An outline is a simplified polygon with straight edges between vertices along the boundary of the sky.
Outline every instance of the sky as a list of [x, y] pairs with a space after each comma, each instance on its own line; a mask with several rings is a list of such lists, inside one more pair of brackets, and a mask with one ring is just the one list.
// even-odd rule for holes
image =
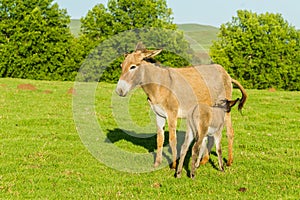
[[[290, 24], [300, 30], [300, 0], [166, 0], [169, 8], [173, 10], [174, 23], [178, 24], [187, 23], [196, 23], [204, 25], [209, 25], [217, 27], [226, 22], [230, 22], [233, 16], [236, 16], [237, 10], [244, 9], [250, 10], [257, 13], [263, 13], [267, 12], [274, 13], [280, 13], [283, 17]], [[92, 9], [96, 5], [100, 3], [107, 5], [108, 0], [53, 0], [62, 8], [67, 9], [68, 14], [70, 15], [72, 19], [79, 19], [87, 14], [88, 10]]]

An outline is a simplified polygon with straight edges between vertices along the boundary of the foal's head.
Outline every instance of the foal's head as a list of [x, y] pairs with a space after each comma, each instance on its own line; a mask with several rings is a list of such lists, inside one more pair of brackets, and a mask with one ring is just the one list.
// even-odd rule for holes
[[238, 102], [241, 100], [238, 98], [235, 100], [231, 100], [225, 99], [221, 100], [214, 105], [213, 107], [216, 107], [224, 109], [224, 111], [229, 113], [230, 112], [232, 107]]

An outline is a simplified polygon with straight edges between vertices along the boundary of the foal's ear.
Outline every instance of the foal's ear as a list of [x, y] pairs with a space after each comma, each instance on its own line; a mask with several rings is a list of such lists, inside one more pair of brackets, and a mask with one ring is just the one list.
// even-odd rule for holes
[[161, 54], [162, 49], [158, 49], [160, 50], [147, 50], [146, 52], [142, 53], [144, 59], [145, 58], [150, 58], [155, 56], [159, 54], [160, 52]]

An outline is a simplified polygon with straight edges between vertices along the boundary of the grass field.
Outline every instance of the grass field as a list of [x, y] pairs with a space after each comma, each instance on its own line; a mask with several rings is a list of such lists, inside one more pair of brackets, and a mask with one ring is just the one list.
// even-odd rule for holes
[[[158, 170], [146, 173], [132, 173], [124, 172], [108, 167], [93, 156], [83, 144], [77, 131], [74, 121], [72, 107], [72, 82], [53, 82], [12, 79], [0, 79], [0, 199], [22, 199], [26, 198], [43, 199], [213, 199], [299, 199], [300, 193], [300, 92], [246, 90], [250, 97], [241, 116], [234, 108], [232, 115], [235, 131], [234, 154], [234, 162], [232, 167], [225, 167], [225, 173], [217, 171], [217, 156], [212, 152], [210, 163], [200, 167], [197, 171], [195, 180], [191, 180], [187, 175], [189, 165], [185, 164], [185, 168], [181, 179], [174, 178], [174, 171], [165, 166]], [[119, 109], [113, 98], [115, 84], [99, 83], [95, 93], [95, 114], [106, 138], [111, 141], [111, 147], [117, 147], [127, 152], [144, 153], [150, 152], [156, 149], [155, 136], [144, 139], [132, 137], [122, 132], [117, 125], [113, 112]], [[151, 115], [145, 96], [141, 90], [137, 89], [128, 101], [130, 116], [135, 123], [142, 125], [147, 124]], [[227, 159], [227, 141], [224, 135], [223, 142], [223, 158]], [[103, 141], [99, 141], [98, 151], [101, 153]], [[154, 158], [150, 156], [146, 162], [152, 163]], [[129, 165], [125, 159], [119, 165]], [[234, 96], [239, 96], [239, 92], [234, 90]], [[168, 155], [164, 157], [164, 162], [168, 160]], [[111, 155], [111, 159], [115, 159], [115, 155]], [[78, 95], [75, 90], [74, 96]]]

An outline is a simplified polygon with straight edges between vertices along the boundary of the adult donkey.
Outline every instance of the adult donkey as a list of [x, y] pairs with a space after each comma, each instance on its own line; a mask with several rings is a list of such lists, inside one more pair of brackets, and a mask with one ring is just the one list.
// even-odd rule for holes
[[[195, 103], [201, 103], [212, 106], [220, 99], [232, 99], [232, 83], [238, 86], [242, 94], [242, 97], [239, 103], [239, 109], [242, 109], [247, 97], [246, 92], [240, 83], [230, 77], [228, 73], [224, 70], [222, 66], [216, 64], [210, 65], [201, 65], [192, 67], [174, 68], [163, 68], [151, 62], [152, 58], [163, 50], [148, 50], [139, 42], [134, 52], [127, 55], [121, 65], [122, 72], [117, 85], [116, 92], [118, 95], [124, 97], [130, 91], [137, 86], [141, 86], [148, 97], [148, 101], [152, 109], [156, 115], [157, 133], [157, 152], [154, 166], [156, 167], [160, 165], [162, 161], [162, 152], [164, 140], [164, 128], [167, 119], [169, 130], [169, 142], [172, 152], [172, 168], [176, 168], [177, 150], [176, 146], [177, 144], [176, 134], [177, 118], [186, 118], [188, 112]], [[234, 133], [232, 126], [231, 117], [230, 113], [226, 113], [225, 119], [226, 123], [228, 143], [228, 158], [227, 165], [230, 166], [233, 161], [233, 156], [232, 152]], [[208, 161], [209, 155], [207, 151], [202, 160], [203, 164]]]

